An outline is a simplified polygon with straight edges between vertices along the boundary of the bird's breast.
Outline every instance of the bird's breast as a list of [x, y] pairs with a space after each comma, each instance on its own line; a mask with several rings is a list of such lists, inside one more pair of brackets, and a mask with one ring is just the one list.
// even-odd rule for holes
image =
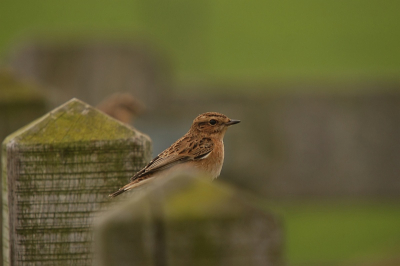
[[218, 177], [220, 174], [223, 165], [224, 157], [224, 148], [223, 141], [221, 141], [217, 140], [214, 144], [215, 145], [213, 150], [208, 156], [203, 159], [196, 162], [196, 167], [201, 171], [205, 172], [210, 175], [213, 179]]

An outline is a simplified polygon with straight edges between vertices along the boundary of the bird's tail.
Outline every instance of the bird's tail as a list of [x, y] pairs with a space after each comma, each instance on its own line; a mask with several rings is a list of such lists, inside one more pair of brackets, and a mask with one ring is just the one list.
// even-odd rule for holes
[[113, 198], [125, 192], [125, 190], [121, 189], [119, 189], [119, 190], [111, 194], [109, 194], [109, 197]]
[[137, 179], [133, 181], [121, 188], [117, 191], [111, 194], [109, 194], [109, 197], [113, 198], [121, 194], [134, 188], [142, 185], [148, 181], [152, 179], [150, 178], [146, 178], [148, 179]]

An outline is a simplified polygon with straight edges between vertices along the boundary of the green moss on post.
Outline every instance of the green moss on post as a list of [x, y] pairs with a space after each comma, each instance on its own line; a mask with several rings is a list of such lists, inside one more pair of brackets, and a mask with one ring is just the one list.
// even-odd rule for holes
[[148, 137], [111, 118], [92, 107], [76, 99], [72, 100], [7, 137], [3, 143], [3, 199], [4, 235], [3, 240], [5, 265], [91, 265], [92, 257], [91, 242], [92, 238], [91, 227], [94, 215], [101, 210], [109, 200], [107, 195], [128, 182], [130, 176], [150, 160], [151, 152], [151, 143]]
[[[38, 91], [41, 89], [34, 85], [20, 80], [10, 71], [6, 69], [0, 69], [0, 144], [5, 138], [5, 137], [24, 125], [46, 113], [45, 97]], [[0, 252], [0, 266], [3, 265], [2, 252]], [[2, 219], [0, 219], [0, 228], [2, 228]], [[2, 233], [0, 230], [0, 239], [2, 239]], [[0, 241], [0, 250], [2, 250], [2, 245]], [[1, 204], [0, 204], [0, 213], [2, 213]], [[2, 190], [0, 185], [0, 195]], [[2, 168], [0, 164], [0, 173]], [[0, 197], [0, 201], [1, 203], [1, 195]]]
[[154, 182], [149, 189], [100, 218], [95, 233], [96, 253], [96, 265], [103, 266], [117, 265], [121, 266], [130, 265], [156, 266], [169, 265], [180, 266], [221, 265], [240, 266], [283, 265], [283, 236], [280, 221], [272, 213], [259, 209], [254, 201], [246, 199], [246, 195], [239, 191], [218, 181], [209, 182], [190, 174], [183, 174]]

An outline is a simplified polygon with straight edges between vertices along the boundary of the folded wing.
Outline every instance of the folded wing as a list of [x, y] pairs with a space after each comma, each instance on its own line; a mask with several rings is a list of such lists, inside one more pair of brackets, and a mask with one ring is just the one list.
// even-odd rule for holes
[[184, 136], [170, 147], [161, 153], [157, 156], [147, 165], [140, 171], [134, 175], [131, 179], [132, 182], [138, 179], [154, 173], [168, 169], [178, 164], [184, 163], [190, 161], [194, 161], [203, 159], [213, 151], [214, 145], [213, 141], [209, 138], [195, 139], [188, 137]]

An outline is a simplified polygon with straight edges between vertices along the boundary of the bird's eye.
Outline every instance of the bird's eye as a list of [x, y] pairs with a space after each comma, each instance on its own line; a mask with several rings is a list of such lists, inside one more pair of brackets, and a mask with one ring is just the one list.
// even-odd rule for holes
[[209, 122], [210, 125], [214, 125], [217, 124], [217, 121], [213, 119], [212, 118]]

